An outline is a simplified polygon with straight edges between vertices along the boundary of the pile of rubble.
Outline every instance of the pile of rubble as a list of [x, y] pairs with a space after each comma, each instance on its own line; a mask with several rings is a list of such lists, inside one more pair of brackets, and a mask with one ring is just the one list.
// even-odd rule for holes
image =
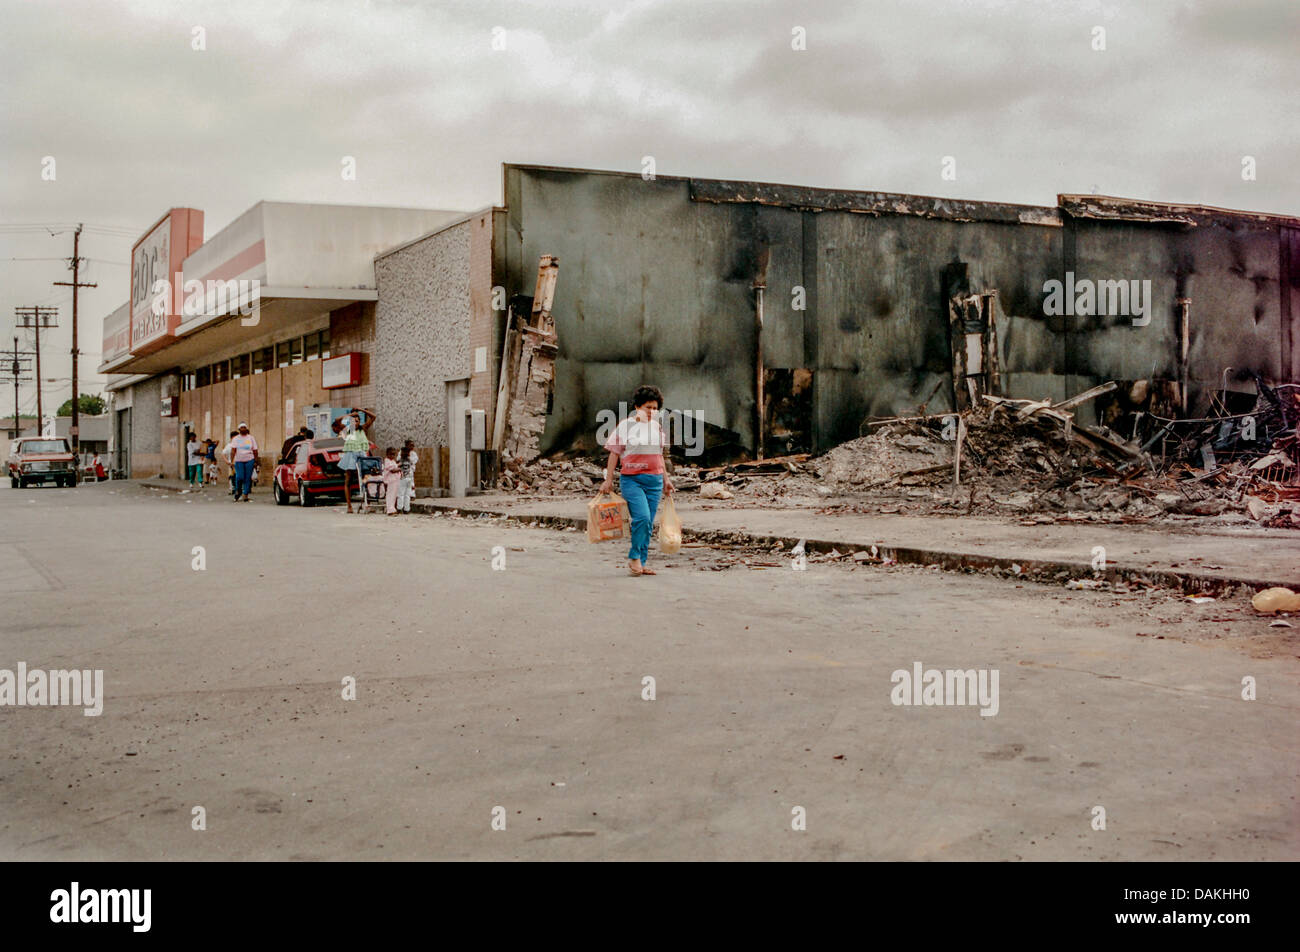
[[498, 480], [498, 487], [503, 490], [538, 495], [564, 495], [574, 493], [590, 494], [596, 490], [604, 478], [604, 469], [586, 459], [564, 460], [540, 458], [526, 464], [514, 457], [505, 457], [503, 471]]
[[[985, 394], [978, 406], [964, 412], [870, 422], [868, 433], [815, 458], [802, 454], [704, 468], [678, 465], [673, 478], [676, 488], [712, 500], [768, 501], [778, 505], [834, 505], [887, 512], [1023, 513], [1039, 522], [1061, 518], [1097, 521], [1143, 521], [1163, 515], [1227, 516], [1269, 527], [1300, 528], [1300, 442], [1295, 429], [1300, 416], [1300, 387], [1289, 385], [1267, 390], [1262, 384], [1257, 412], [1192, 420], [1145, 419], [1128, 440], [1108, 427], [1081, 425], [1073, 415], [1078, 406], [1116, 388], [1111, 382], [1060, 402], [1020, 400]], [[592, 494], [604, 479], [603, 461], [586, 458], [507, 461], [498, 486], [508, 491], [545, 495]]]
[[[1072, 411], [1082, 403], [1114, 388], [1110, 383], [1058, 403], [985, 396], [980, 407], [962, 413], [874, 422], [870, 434], [840, 445], [821, 457], [789, 466], [789, 473], [748, 480], [733, 466], [715, 474], [734, 493], [773, 498], [807, 495], [874, 500], [880, 510], [1049, 513], [1097, 521], [1142, 521], [1165, 514], [1209, 517], [1233, 512], [1267, 527], [1300, 528], [1300, 452], [1292, 418], [1284, 404], [1270, 418], [1265, 405], [1255, 422], [1269, 436], [1246, 447], [1231, 440], [1224, 420], [1178, 421], [1194, 438], [1180, 437], [1169, 447], [1154, 448], [1175, 429], [1156, 419], [1147, 424], [1154, 435], [1143, 442], [1126, 439], [1104, 426], [1079, 426]], [[1232, 459], [1199, 452], [1210, 439], [1234, 452]]]

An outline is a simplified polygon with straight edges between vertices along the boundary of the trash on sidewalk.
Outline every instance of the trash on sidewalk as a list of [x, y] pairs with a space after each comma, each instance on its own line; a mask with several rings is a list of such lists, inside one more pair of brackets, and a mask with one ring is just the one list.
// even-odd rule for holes
[[1280, 611], [1287, 612], [1300, 612], [1300, 595], [1288, 588], [1276, 587], [1260, 591], [1253, 596], [1251, 602], [1256, 611], [1266, 614], [1272, 614]]

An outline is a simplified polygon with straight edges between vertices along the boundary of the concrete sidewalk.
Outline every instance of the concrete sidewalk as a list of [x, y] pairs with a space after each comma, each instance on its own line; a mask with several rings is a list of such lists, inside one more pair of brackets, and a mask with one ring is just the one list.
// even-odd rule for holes
[[[1300, 590], [1300, 532], [1252, 527], [1186, 528], [1165, 525], [1051, 524], [1025, 526], [988, 517], [826, 513], [808, 509], [772, 509], [708, 500], [683, 492], [677, 504], [687, 540], [709, 543], [769, 546], [781, 541], [786, 550], [802, 538], [809, 553], [836, 550], [842, 553], [876, 550], [876, 558], [905, 564], [936, 565], [947, 570], [985, 572], [1045, 581], [1103, 578], [1110, 581], [1160, 585], [1189, 592], [1215, 593], [1237, 585], [1255, 589], [1279, 586]], [[498, 492], [463, 498], [424, 497], [413, 500], [413, 509], [504, 516], [513, 520], [586, 529], [586, 497], [530, 497]], [[184, 481], [152, 479], [126, 482], [155, 489], [186, 490]], [[1092, 569], [1098, 546], [1105, 548], [1106, 570], [1099, 574]], [[271, 503], [269, 486], [253, 492], [252, 502]], [[226, 493], [225, 485], [205, 489], [205, 493]]]
[[[1050, 524], [1024, 526], [983, 517], [949, 517], [818, 512], [805, 509], [763, 509], [701, 500], [681, 493], [677, 506], [687, 540], [769, 545], [782, 541], [787, 549], [801, 538], [810, 552], [837, 550], [841, 553], [875, 549], [879, 558], [914, 564], [937, 564], [946, 569], [985, 571], [1039, 579], [1094, 578], [1095, 546], [1105, 548], [1106, 570], [1099, 576], [1112, 581], [1146, 582], [1193, 592], [1216, 592], [1238, 584], [1257, 589], [1274, 586], [1300, 587], [1300, 532], [1248, 528], [1186, 531], [1162, 525]], [[412, 505], [469, 514], [488, 513], [518, 520], [585, 528], [587, 499], [578, 497], [525, 497], [495, 493], [461, 499], [421, 498]]]

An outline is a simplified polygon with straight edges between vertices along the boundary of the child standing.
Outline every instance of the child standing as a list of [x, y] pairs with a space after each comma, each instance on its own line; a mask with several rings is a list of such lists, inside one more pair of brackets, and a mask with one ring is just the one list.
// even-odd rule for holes
[[389, 447], [386, 451], [381, 473], [385, 489], [386, 515], [397, 516], [397, 501], [398, 485], [401, 478], [401, 469], [397, 461], [397, 448]]
[[397, 509], [405, 513], [409, 513], [411, 501], [413, 495], [415, 466], [418, 462], [418, 456], [414, 449], [413, 440], [406, 440], [402, 449], [398, 460], [401, 476], [398, 489]]

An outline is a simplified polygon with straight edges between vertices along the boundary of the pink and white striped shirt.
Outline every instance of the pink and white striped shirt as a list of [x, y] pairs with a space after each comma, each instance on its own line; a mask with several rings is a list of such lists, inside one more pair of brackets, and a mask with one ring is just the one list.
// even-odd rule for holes
[[633, 416], [620, 422], [605, 444], [605, 449], [620, 455], [620, 472], [626, 475], [649, 474], [664, 474], [663, 452], [670, 445], [657, 420], [652, 419], [648, 422], [641, 422]]

